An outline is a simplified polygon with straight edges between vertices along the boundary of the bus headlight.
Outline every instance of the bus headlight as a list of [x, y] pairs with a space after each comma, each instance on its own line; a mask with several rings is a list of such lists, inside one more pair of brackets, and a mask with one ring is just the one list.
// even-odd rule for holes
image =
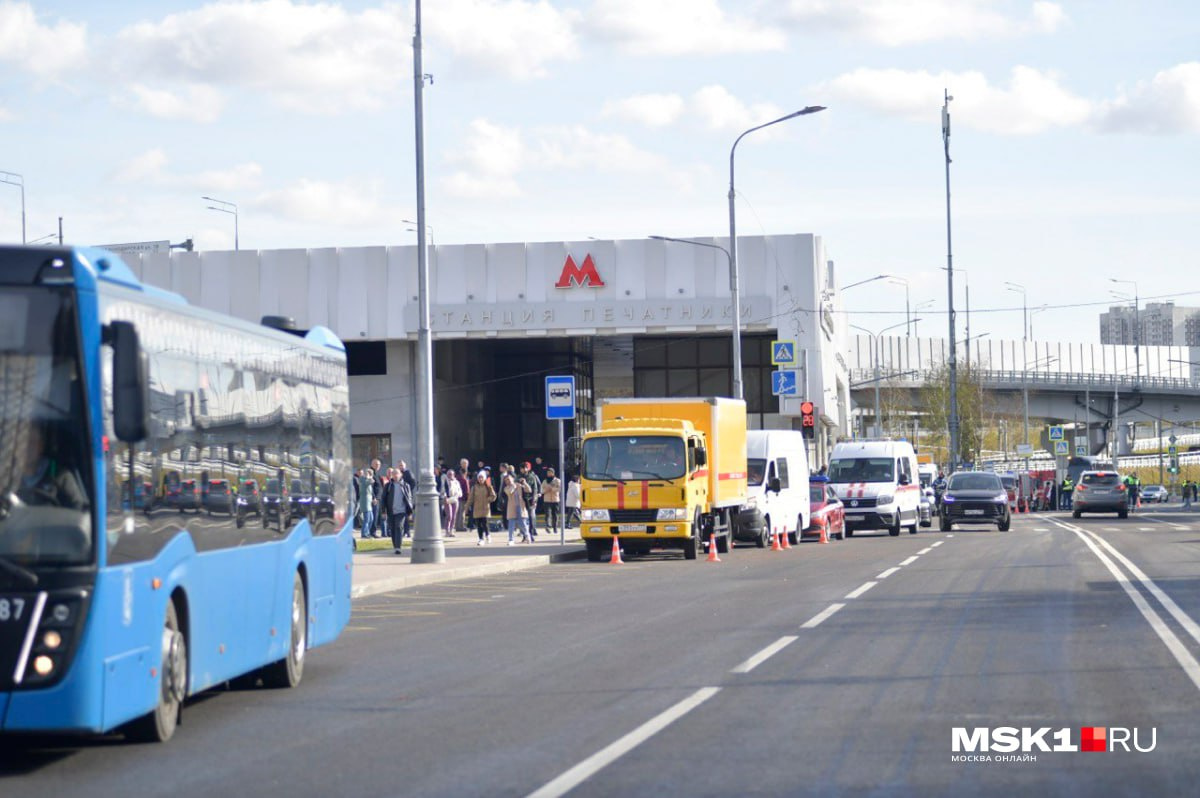
[[50, 656], [40, 655], [35, 658], [33, 665], [35, 673], [39, 676], [46, 677], [54, 670], [54, 663]]
[[581, 512], [581, 517], [583, 521], [610, 521], [609, 511], [606, 509], [583, 509]]
[[49, 650], [57, 650], [62, 644], [63, 640], [61, 634], [55, 630], [48, 630], [43, 634], [42, 641], [43, 646]]
[[662, 508], [657, 511], [656, 520], [660, 521], [687, 520], [687, 508]]

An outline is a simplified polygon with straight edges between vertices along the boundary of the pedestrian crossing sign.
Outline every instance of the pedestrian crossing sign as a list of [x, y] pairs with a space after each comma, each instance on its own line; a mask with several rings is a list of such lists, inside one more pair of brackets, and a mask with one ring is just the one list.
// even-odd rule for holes
[[1054, 442], [1054, 451], [1055, 455], [1068, 455], [1069, 453], [1068, 442], [1064, 440], [1058, 440]]
[[796, 363], [796, 350], [795, 341], [789, 340], [773, 340], [771, 347], [773, 365], [791, 365]]
[[1088, 454], [1088, 448], [1086, 444], [1076, 444], [1075, 449], [1075, 453], [1077, 457], [1086, 457]]
[[1050, 426], [1049, 429], [1048, 436], [1049, 440], [1057, 442], [1058, 441], [1065, 441], [1064, 430], [1063, 426]]

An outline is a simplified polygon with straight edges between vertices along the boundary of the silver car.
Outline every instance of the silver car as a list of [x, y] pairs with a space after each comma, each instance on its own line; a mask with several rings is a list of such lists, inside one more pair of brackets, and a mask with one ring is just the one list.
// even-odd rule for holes
[[1126, 518], [1128, 514], [1128, 491], [1119, 474], [1114, 471], [1083, 471], [1072, 495], [1073, 518], [1078, 519], [1085, 512], [1116, 512], [1119, 518]]

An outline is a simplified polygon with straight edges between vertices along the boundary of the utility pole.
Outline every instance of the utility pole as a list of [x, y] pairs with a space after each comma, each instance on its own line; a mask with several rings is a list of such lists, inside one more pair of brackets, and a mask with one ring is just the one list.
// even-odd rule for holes
[[956, 322], [954, 307], [953, 269], [951, 228], [950, 155], [949, 149], [950, 135], [950, 117], [947, 104], [953, 99], [946, 89], [944, 93], [944, 103], [942, 111], [942, 129], [945, 159], [947, 239], [947, 282], [948, 304], [949, 348], [949, 426], [950, 450], [949, 463], [951, 472], [957, 470], [959, 451], [959, 425], [957, 395], [957, 358], [955, 334]]

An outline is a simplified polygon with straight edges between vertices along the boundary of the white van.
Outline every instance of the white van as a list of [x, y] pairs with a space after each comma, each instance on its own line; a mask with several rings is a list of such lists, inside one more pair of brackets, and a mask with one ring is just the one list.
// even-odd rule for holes
[[734, 535], [735, 539], [755, 542], [761, 548], [769, 544], [773, 533], [787, 534], [789, 542], [796, 543], [810, 521], [809, 486], [809, 469], [806, 441], [801, 432], [788, 430], [748, 430], [747, 435], [748, 500], [738, 515]]
[[898, 536], [903, 527], [907, 527], [912, 535], [918, 531], [920, 491], [916, 456], [911, 443], [898, 440], [863, 440], [836, 443], [832, 454], [828, 472], [830, 483], [844, 504], [846, 535], [850, 536], [856, 530], [887, 529], [892, 536]]

